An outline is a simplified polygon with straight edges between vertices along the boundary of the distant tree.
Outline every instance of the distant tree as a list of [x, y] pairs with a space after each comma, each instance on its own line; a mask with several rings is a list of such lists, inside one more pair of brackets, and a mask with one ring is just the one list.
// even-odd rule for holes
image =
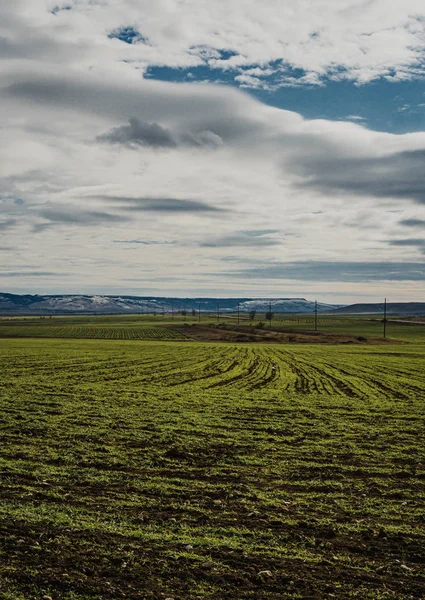
[[251, 321], [255, 319], [256, 314], [256, 310], [252, 310], [250, 311], [249, 312], [249, 318]]
[[181, 314], [182, 316], [186, 316], [187, 314], [187, 310], [183, 309], [182, 311], [181, 309]]
[[274, 316], [274, 313], [270, 311], [267, 311], [265, 314], [265, 319], [266, 321], [270, 321], [271, 322]]
[[196, 317], [196, 309], [192, 309], [192, 317]]

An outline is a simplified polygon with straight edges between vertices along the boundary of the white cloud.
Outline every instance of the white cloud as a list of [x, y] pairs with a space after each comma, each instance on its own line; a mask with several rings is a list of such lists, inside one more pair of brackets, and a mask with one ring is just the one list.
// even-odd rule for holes
[[[296, 113], [266, 106], [236, 88], [197, 83], [171, 84], [142, 78], [147, 65], [189, 66], [211, 61], [248, 66], [239, 75], [246, 84], [266, 81], [274, 68], [266, 66], [277, 54], [306, 70], [305, 81], [318, 82], [324, 73], [355, 73], [358, 82], [370, 72], [376, 76], [392, 61], [392, 69], [418, 69], [413, 42], [421, 37], [419, 22], [412, 16], [420, 11], [417, 3], [405, 1], [402, 9], [392, 9], [379, 22], [379, 31], [395, 31], [396, 42], [374, 32], [382, 2], [371, 2], [363, 7], [347, 2], [293, 2], [239, 3], [202, 3], [123, 1], [119, 11], [109, 2], [68, 2], [73, 9], [50, 13], [54, 6], [41, 0], [17, 0], [0, 10], [0, 46], [9, 58], [0, 65], [0, 222], [3, 246], [15, 248], [14, 256], [7, 255], [10, 272], [28, 271], [28, 255], [34, 271], [54, 273], [68, 269], [68, 285], [87, 290], [100, 289], [138, 275], [151, 287], [165, 290], [171, 272], [194, 292], [209, 285], [220, 268], [224, 273], [229, 247], [239, 261], [367, 261], [397, 260], [401, 248], [381, 241], [401, 236], [399, 220], [425, 218], [421, 163], [425, 147], [425, 132], [399, 136], [373, 132], [355, 122], [306, 121]], [[129, 44], [107, 37], [107, 33], [121, 27], [133, 27], [142, 33], [146, 42]], [[172, 244], [114, 244], [112, 240], [174, 240]], [[403, 259], [417, 259], [417, 247], [405, 245]], [[363, 67], [355, 62], [360, 37], [365, 58]], [[226, 50], [238, 53], [226, 60], [219, 51]], [[343, 39], [337, 64], [335, 46]], [[343, 20], [350, 32], [337, 29]], [[302, 26], [289, 28], [303, 16]], [[255, 231], [277, 232], [254, 236]], [[224, 19], [224, 7], [231, 13]]]
[[[300, 69], [306, 73], [297, 83], [317, 85], [325, 75], [337, 80], [349, 79], [361, 84], [382, 77], [397, 80], [405, 80], [423, 73], [425, 41], [424, 26], [425, 9], [422, 0], [343, 0], [239, 0], [226, 1], [188, 0], [183, 3], [176, 0], [123, 0], [119, 2], [84, 0], [61, 2], [42, 0], [15, 0], [1, 8], [0, 37], [0, 52], [15, 60], [40, 59], [50, 62], [82, 66], [101, 73], [110, 72], [119, 61], [128, 61], [128, 70], [138, 69], [141, 74], [150, 66], [189, 68], [204, 65], [219, 69], [236, 71], [235, 76], [262, 77], [276, 73], [276, 85], [291, 85], [297, 82], [287, 68]], [[141, 36], [133, 38], [131, 44], [107, 36], [129, 27]], [[252, 69], [262, 69], [264, 74], [252, 73]], [[72, 10], [58, 10], [61, 6]]]

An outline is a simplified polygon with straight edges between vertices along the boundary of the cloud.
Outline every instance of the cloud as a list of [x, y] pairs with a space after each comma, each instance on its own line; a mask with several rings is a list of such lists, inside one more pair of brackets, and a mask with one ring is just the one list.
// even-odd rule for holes
[[391, 240], [389, 241], [390, 245], [399, 246], [425, 246], [425, 239], [419, 238], [409, 238], [407, 239], [397, 239]]
[[[135, 79], [125, 70], [118, 72], [113, 80], [86, 72], [66, 71], [51, 65], [49, 69], [32, 65], [30, 71], [22, 67], [3, 72], [3, 86], [0, 90], [0, 99], [12, 114], [17, 113], [16, 101], [21, 102], [45, 114], [59, 111], [71, 119], [75, 134], [81, 132], [83, 123], [86, 137], [92, 132], [96, 138], [115, 143], [152, 147], [217, 147], [228, 141], [243, 140], [249, 134], [261, 133], [269, 128], [272, 134], [272, 125], [265, 122], [262, 105], [246, 94], [234, 88], [215, 85], [202, 85], [195, 83], [176, 84], [165, 82]], [[130, 124], [112, 128], [105, 134], [104, 124], [128, 119], [132, 115]], [[280, 120], [286, 120], [300, 119], [296, 114], [281, 110]], [[52, 130], [53, 124], [49, 123], [46, 133]]]
[[351, 262], [299, 261], [301, 262], [266, 264], [239, 270], [229, 271], [226, 275], [230, 277], [261, 279], [272, 279], [310, 281], [347, 282], [393, 281], [425, 281], [425, 264], [417, 262]]
[[[106, 56], [113, 51], [121, 57], [134, 62], [140, 70], [150, 66], [189, 68], [203, 65], [211, 68], [234, 72], [242, 85], [269, 85], [267, 79], [251, 73], [252, 69], [273, 69], [279, 85], [294, 85], [302, 78], [307, 85], [316, 84], [327, 77], [336, 80], [348, 79], [361, 84], [382, 77], [397, 80], [405, 80], [423, 74], [423, 3], [419, 0], [410, 0], [388, 4], [388, 0], [339, 0], [338, 4], [331, 0], [268, 0], [259, 4], [258, 0], [233, 0], [231, 12], [225, 0], [216, 0], [213, 11], [208, 0], [158, 2], [123, 0], [117, 8], [114, 3], [85, 0], [75, 0], [62, 7], [74, 10], [56, 10], [56, 26], [75, 27], [77, 23], [91, 33], [93, 46], [98, 45], [103, 49]], [[304, 73], [301, 77], [293, 77], [294, 70]]]
[[176, 241], [169, 241], [147, 240], [142, 240], [134, 239], [132, 240], [115, 240], [112, 242], [119, 244], [138, 244], [150, 246], [151, 245], [173, 245], [177, 243]]
[[255, 67], [251, 69], [244, 69], [240, 75], [235, 76], [234, 80], [243, 88], [261, 88], [271, 90], [281, 87], [276, 82], [270, 83], [263, 78], [268, 78], [275, 74], [277, 69]]
[[422, 0], [409, 0], [388, 4], [388, 0], [341, 0], [337, 3], [332, 0], [268, 0], [259, 4], [258, 0], [233, 0], [231, 12], [225, 0], [216, 0], [213, 11], [208, 0], [192, 0], [184, 3], [174, 0], [163, 2], [123, 0], [119, 3], [78, 0], [47, 6], [43, 0], [15, 0], [3, 3], [0, 12], [0, 33], [10, 57], [45, 58], [52, 62], [66, 59], [72, 67], [79, 65], [84, 69], [115, 72], [117, 63], [144, 74], [151, 66], [185, 70], [200, 67], [230, 72], [241, 85], [269, 88], [290, 85], [319, 85], [328, 79], [339, 81], [346, 79], [362, 84], [381, 78], [398, 81], [405, 81], [423, 76], [424, 36]]
[[126, 144], [132, 147], [137, 146], [145, 146], [155, 148], [177, 148], [178, 146], [200, 148], [209, 148], [213, 149], [219, 146], [223, 143], [222, 138], [211, 131], [203, 131], [194, 134], [189, 132], [183, 133], [173, 133], [168, 129], [156, 123], [146, 123], [134, 117], [129, 119], [129, 125], [117, 127], [97, 138], [100, 141], [119, 144]]
[[400, 224], [404, 226], [418, 228], [424, 228], [425, 226], [425, 219], [409, 218], [410, 219], [405, 219], [400, 221]]
[[151, 124], [142, 122], [135, 118], [130, 118], [128, 126], [122, 126], [114, 128], [109, 132], [99, 137], [98, 140], [113, 143], [148, 146], [155, 148], [175, 148], [178, 144], [170, 131], [162, 127], [156, 123]]
[[338, 156], [336, 152], [331, 152], [323, 156], [305, 156], [299, 160], [291, 162], [293, 167], [304, 179], [299, 183], [300, 187], [312, 188], [324, 194], [344, 194], [358, 196], [366, 196], [378, 198], [409, 199], [425, 205], [425, 179], [423, 175], [425, 160], [425, 150], [404, 151], [382, 156], [365, 158]]
[[[316, 282], [329, 281], [383, 281], [382, 273], [395, 278], [412, 273], [414, 263], [400, 263], [401, 246], [376, 241], [408, 237], [401, 227], [420, 227], [425, 220], [425, 200], [422, 167], [425, 156], [425, 132], [397, 135], [371, 131], [357, 119], [333, 121], [323, 119], [307, 120], [295, 112], [267, 105], [232, 85], [155, 82], [155, 65], [167, 76], [204, 73], [207, 79], [218, 80], [217, 69], [239, 82], [270, 90], [283, 85], [323, 85], [329, 79], [350, 79], [360, 84], [383, 76], [396, 79], [422, 77], [423, 23], [419, 18], [423, 4], [409, 0], [397, 8], [379, 0], [360, 5], [352, 0], [252, 1], [235, 0], [229, 12], [229, 3], [188, 2], [123, 0], [118, 8], [114, 2], [71, 0], [47, 3], [43, 0], [18, 0], [0, 4], [0, 44], [6, 60], [0, 61], [0, 217], [3, 244], [19, 249], [8, 260], [8, 270], [16, 272], [33, 256], [46, 272], [63, 272], [72, 261], [76, 284], [106, 288], [112, 278], [123, 280], [139, 269], [140, 252], [129, 252], [125, 245], [144, 245], [143, 254], [160, 282], [171, 273], [195, 291], [199, 279], [217, 289], [216, 268], [226, 253], [255, 270], [238, 271], [235, 280], [248, 291], [254, 275], [263, 283], [263, 273], [271, 273], [274, 290], [283, 274]], [[219, 285], [230, 292], [235, 282], [224, 275]], [[176, 240], [172, 253], [167, 245], [159, 240]], [[418, 284], [413, 293], [423, 296], [423, 286]], [[328, 285], [329, 294], [339, 287]], [[49, 235], [33, 235], [48, 229]], [[137, 37], [141, 32], [147, 43]]]
[[390, 246], [401, 247], [408, 247], [406, 248], [412, 247], [420, 250], [421, 254], [425, 254], [425, 238], [406, 238], [404, 239], [397, 239], [389, 240], [388, 242]]
[[204, 241], [200, 243], [201, 247], [213, 248], [236, 247], [258, 247], [277, 246], [283, 242], [280, 238], [272, 237], [272, 236], [280, 232], [277, 230], [248, 230], [238, 232], [213, 239]]
[[65, 225], [98, 226], [108, 224], [115, 224], [129, 221], [129, 218], [124, 216], [101, 211], [88, 211], [76, 206], [57, 206], [51, 205], [44, 208], [38, 209], [35, 214], [40, 217], [48, 221], [48, 223], [37, 223], [34, 227], [35, 232], [41, 232], [55, 225]]
[[5, 219], [7, 220], [0, 221], [0, 231], [5, 231], [12, 228], [16, 226], [18, 222], [17, 219]]
[[[54, 272], [44, 271], [0, 271], [0, 278], [7, 278], [30, 277], [45, 277], [56, 276], [59, 274]], [[65, 274], [61, 274], [61, 277], [67, 275]]]
[[225, 212], [227, 209], [212, 205], [202, 201], [172, 198], [150, 197], [138, 197], [102, 196], [101, 198], [106, 201], [114, 204], [124, 210], [134, 212], [140, 212], [183, 213], [204, 213]]

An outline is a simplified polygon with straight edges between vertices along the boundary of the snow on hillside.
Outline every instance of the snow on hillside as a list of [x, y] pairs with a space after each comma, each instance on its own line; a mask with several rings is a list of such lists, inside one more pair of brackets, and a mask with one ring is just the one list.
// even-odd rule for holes
[[[240, 309], [248, 311], [253, 310], [263, 311], [268, 311], [271, 306], [271, 311], [280, 312], [310, 312], [314, 311], [315, 307], [314, 301], [309, 301], [303, 298], [283, 298], [281, 299], [253, 299], [240, 303]], [[335, 306], [330, 304], [318, 303], [317, 307], [319, 311], [331, 310], [335, 308]]]
[[[217, 304], [221, 313], [227, 313], [236, 312], [239, 303], [239, 310], [244, 313], [255, 309], [258, 313], [267, 312], [271, 304], [272, 312], [283, 313], [312, 313], [315, 306], [314, 302], [301, 298], [279, 298], [271, 299], [235, 298], [173, 298], [151, 297], [91, 295], [18, 295], [1, 293], [0, 298], [0, 313], [5, 314], [78, 314], [85, 313], [98, 314], [153, 313], [200, 310], [204, 312], [217, 312]], [[327, 304], [318, 303], [318, 311], [322, 312], [331, 310], [338, 307]]]

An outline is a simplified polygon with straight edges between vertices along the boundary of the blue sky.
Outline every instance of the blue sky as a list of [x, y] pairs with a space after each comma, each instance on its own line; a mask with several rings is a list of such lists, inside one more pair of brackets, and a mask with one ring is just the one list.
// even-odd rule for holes
[[[266, 104], [283, 109], [297, 112], [307, 119], [354, 120], [374, 130], [399, 134], [425, 130], [425, 83], [423, 79], [410, 81], [394, 82], [382, 78], [367, 84], [359, 85], [349, 81], [334, 81], [325, 79], [321, 85], [283, 86], [273, 90], [263, 89], [242, 88]], [[148, 70], [145, 76], [153, 79], [172, 82], [212, 82], [239, 87], [234, 72], [225, 72], [203, 66], [189, 69], [176, 69], [164, 67], [153, 67]], [[296, 79], [301, 78], [306, 73], [294, 71], [290, 74]], [[263, 79], [266, 84], [273, 84], [273, 77]]]
[[425, 167], [425, 9], [422, 0], [274, 0], [185, 0], [123, 0], [118, 4], [101, 0], [17, 0], [0, 5], [0, 199], [0, 275], [3, 291], [194, 295], [251, 296], [313, 296], [325, 301], [376, 300], [422, 300], [425, 296]]
[[[274, 72], [261, 78], [262, 85], [255, 86], [238, 83], [237, 78], [241, 71], [237, 68], [223, 70], [206, 64], [189, 68], [174, 68], [163, 66], [149, 66], [143, 76], [157, 80], [180, 83], [187, 82], [207, 82], [238, 87], [246, 90], [262, 102], [278, 108], [295, 111], [308, 119], [354, 120], [374, 130], [401, 134], [425, 130], [425, 88], [423, 76], [403, 81], [397, 80], [393, 71], [368, 83], [362, 84], [341, 78], [338, 82], [323, 76], [318, 84], [310, 85], [303, 83], [307, 71], [294, 68], [280, 60], [268, 62], [267, 68]], [[148, 40], [141, 31], [130, 26], [112, 31], [109, 36], [131, 45], [147, 44]], [[218, 53], [221, 60], [228, 60], [237, 53], [222, 50]], [[282, 82], [282, 71], [293, 81], [289, 83]]]

